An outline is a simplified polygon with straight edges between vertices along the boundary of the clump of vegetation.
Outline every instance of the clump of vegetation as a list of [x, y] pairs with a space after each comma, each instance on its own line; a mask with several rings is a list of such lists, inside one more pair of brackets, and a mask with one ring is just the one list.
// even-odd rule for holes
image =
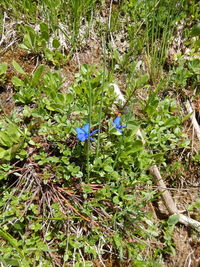
[[[1, 194], [0, 207], [0, 239], [3, 245], [0, 254], [1, 266], [94, 266], [99, 264], [105, 267], [108, 261], [128, 266], [164, 266], [167, 259], [176, 254], [176, 246], [173, 235], [180, 218], [175, 214], [167, 219], [160, 216], [157, 205], [160, 194], [154, 184], [150, 170], [152, 166], [159, 165], [161, 173], [168, 179], [176, 165], [176, 174], [172, 177], [174, 188], [180, 182], [179, 177], [184, 165], [197, 164], [199, 157], [195, 150], [191, 150], [191, 142], [186, 130], [186, 123], [191, 114], [184, 113], [181, 101], [185, 102], [190, 98], [195, 99], [199, 82], [198, 36], [199, 28], [195, 10], [200, 8], [196, 1], [191, 1], [192, 8], [188, 6], [187, 1], [178, 1], [176, 10], [172, 0], [164, 1], [104, 1], [86, 0], [57, 1], [46, 0], [41, 3], [30, 0], [22, 0], [15, 3], [8, 1], [0, 4], [2, 12], [1, 23], [1, 45], [3, 61], [0, 65], [0, 93], [3, 97], [0, 101], [0, 190]], [[183, 45], [189, 49], [187, 55], [180, 51], [175, 51], [172, 56], [170, 52], [177, 27], [185, 21], [185, 32], [181, 32]], [[4, 38], [5, 28], [14, 22], [15, 26], [12, 30], [17, 37], [13, 44]], [[196, 203], [189, 206], [188, 211], [194, 211], [197, 218]], [[18, 55], [6, 56], [12, 46]], [[123, 86], [124, 94], [120, 92], [116, 81]], [[92, 56], [98, 57], [98, 63], [93, 64]], [[187, 26], [187, 20], [192, 16], [192, 25]], [[33, 68], [29, 71], [26, 61], [32, 64]], [[7, 101], [15, 104], [8, 110]], [[8, 92], [9, 96], [4, 100], [3, 95]], [[192, 40], [188, 44], [188, 36], [192, 36]], [[183, 157], [188, 153], [192, 154], [188, 157]], [[193, 235], [196, 243], [196, 231]], [[97, 44], [97, 50], [92, 49]]]

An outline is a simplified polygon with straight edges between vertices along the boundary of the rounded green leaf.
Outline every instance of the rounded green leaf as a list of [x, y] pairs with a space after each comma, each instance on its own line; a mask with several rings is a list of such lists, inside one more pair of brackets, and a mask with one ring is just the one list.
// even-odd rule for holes
[[54, 38], [52, 44], [54, 48], [59, 48], [60, 47], [60, 43], [58, 39], [56, 38]]
[[193, 27], [191, 32], [191, 36], [193, 37], [198, 36], [200, 35], [200, 23], [199, 23], [194, 26]]

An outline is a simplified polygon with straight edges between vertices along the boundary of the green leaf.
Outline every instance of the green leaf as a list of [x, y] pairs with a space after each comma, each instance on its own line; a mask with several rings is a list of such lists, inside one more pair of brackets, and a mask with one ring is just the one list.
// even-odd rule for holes
[[120, 237], [116, 234], [115, 233], [113, 237], [116, 247], [117, 245], [117, 249], [118, 248], [122, 246], [122, 241]]
[[18, 247], [18, 241], [14, 238], [7, 232], [1, 228], [0, 229], [0, 236], [7, 241], [8, 241], [11, 246], [17, 250], [22, 257], [24, 257], [23, 251], [21, 251]]
[[119, 202], [119, 197], [118, 196], [114, 196], [113, 199], [113, 203], [118, 204]]
[[200, 210], [200, 201], [198, 201], [196, 202], [191, 204], [188, 208], [189, 211], [191, 211], [195, 209]]
[[9, 147], [13, 144], [12, 140], [11, 140], [9, 135], [8, 134], [4, 132], [0, 132], [0, 144], [3, 146]]
[[143, 144], [141, 140], [137, 140], [133, 142], [131, 148], [124, 152], [126, 155], [132, 154], [143, 150]]
[[18, 45], [20, 46], [19, 47], [23, 49], [30, 50], [34, 49], [34, 44], [33, 44], [31, 39], [29, 35], [30, 34], [25, 34], [23, 39], [23, 43]]
[[47, 24], [43, 22], [41, 22], [40, 25], [41, 37], [45, 39], [47, 42], [49, 39], [49, 30]]
[[12, 64], [13, 66], [16, 71], [21, 74], [26, 75], [25, 71], [24, 71], [20, 65], [14, 60], [13, 59]]
[[104, 168], [105, 171], [108, 172], [112, 172], [113, 170], [112, 166], [108, 165], [107, 164]]
[[32, 109], [30, 107], [26, 105], [25, 107], [24, 105], [23, 116], [25, 117], [29, 117], [27, 118], [31, 117], [32, 113]]
[[38, 38], [38, 35], [37, 34], [32, 27], [28, 26], [26, 26], [27, 34], [24, 35], [24, 40], [23, 40], [25, 45], [29, 48], [28, 49], [32, 50], [36, 50], [37, 49], [36, 42]]
[[179, 215], [177, 214], [175, 215], [170, 216], [167, 222], [167, 224], [172, 226], [173, 225], [177, 224], [179, 221]]
[[68, 93], [66, 96], [66, 101], [65, 99], [67, 105], [68, 104], [69, 104], [73, 102], [74, 98], [72, 93]]
[[28, 144], [29, 143], [31, 145], [35, 146], [36, 144], [33, 140], [29, 140]]
[[22, 49], [29, 50], [29, 47], [27, 45], [23, 44], [19, 44], [19, 47]]
[[12, 258], [14, 259], [6, 258], [4, 258], [0, 257], [0, 262], [5, 263], [3, 264], [7, 264], [3, 266], [9, 266], [7, 265], [12, 266], [14, 267], [15, 266], [20, 266], [19, 260], [17, 259]]
[[0, 159], [3, 159], [7, 160], [7, 158], [5, 159], [5, 158], [7, 151], [8, 150], [6, 150], [1, 147], [0, 148]]
[[19, 221], [18, 221], [14, 223], [13, 226], [14, 228], [20, 231], [20, 230], [24, 229], [24, 224]]
[[41, 33], [41, 39], [42, 37], [46, 45], [46, 41], [50, 40], [49, 39], [49, 35], [48, 32], [44, 31]]
[[17, 143], [18, 142], [21, 135], [20, 131], [17, 125], [15, 124], [10, 124], [7, 129], [7, 132], [6, 132], [9, 136], [10, 140], [14, 143]]
[[140, 77], [139, 77], [136, 82], [137, 87], [140, 88], [147, 84], [149, 79], [149, 76], [148, 75], [144, 75]]
[[23, 81], [16, 76], [13, 76], [12, 78], [12, 82], [16, 87], [20, 87], [25, 85]]
[[131, 129], [132, 130], [132, 134], [136, 134], [139, 128], [139, 126], [133, 123], [129, 122], [127, 125], [127, 129]]
[[200, 35], [200, 23], [199, 23], [194, 26], [193, 27], [191, 32], [191, 36], [193, 37], [198, 36]]
[[5, 62], [4, 62], [0, 64], [0, 75], [4, 74], [5, 72], [6, 74], [8, 64]]
[[59, 48], [60, 47], [60, 43], [58, 39], [56, 38], [54, 38], [52, 44], [54, 48]]
[[32, 82], [31, 81], [32, 86], [38, 85], [37, 84], [39, 81], [41, 77], [42, 72], [44, 71], [44, 67], [45, 67], [42, 63], [36, 70], [33, 75]]
[[190, 61], [189, 66], [194, 72], [194, 73], [199, 75], [200, 73], [200, 60], [198, 59], [192, 59], [194, 60]]
[[40, 24], [40, 31], [43, 32], [44, 31], [48, 32], [49, 28], [48, 30], [48, 25], [46, 23], [42, 22]]
[[179, 123], [179, 118], [169, 117], [171, 118], [167, 119], [163, 125], [164, 129], [166, 127], [167, 128], [178, 125]]

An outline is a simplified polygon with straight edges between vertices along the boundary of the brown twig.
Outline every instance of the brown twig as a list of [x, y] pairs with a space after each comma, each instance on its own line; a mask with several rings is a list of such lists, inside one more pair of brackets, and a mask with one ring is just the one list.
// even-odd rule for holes
[[67, 205], [69, 207], [79, 216], [86, 221], [91, 222], [91, 219], [88, 218], [81, 214], [74, 206], [70, 204], [68, 200], [59, 192], [58, 193], [58, 194], [64, 201]]

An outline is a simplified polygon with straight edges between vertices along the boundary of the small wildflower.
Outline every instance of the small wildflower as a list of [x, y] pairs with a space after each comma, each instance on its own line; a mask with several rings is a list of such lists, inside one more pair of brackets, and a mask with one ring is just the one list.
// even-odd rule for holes
[[121, 127], [122, 128], [126, 127], [126, 125], [120, 125], [120, 122], [121, 118], [119, 115], [113, 122], [113, 124], [117, 130], [121, 133], [122, 133]]
[[77, 139], [83, 142], [88, 139], [90, 138], [93, 142], [95, 140], [92, 138], [90, 137], [99, 130], [98, 129], [93, 131], [90, 134], [90, 124], [88, 123], [84, 125], [83, 128], [79, 128], [79, 127], [75, 129], [77, 134]]

